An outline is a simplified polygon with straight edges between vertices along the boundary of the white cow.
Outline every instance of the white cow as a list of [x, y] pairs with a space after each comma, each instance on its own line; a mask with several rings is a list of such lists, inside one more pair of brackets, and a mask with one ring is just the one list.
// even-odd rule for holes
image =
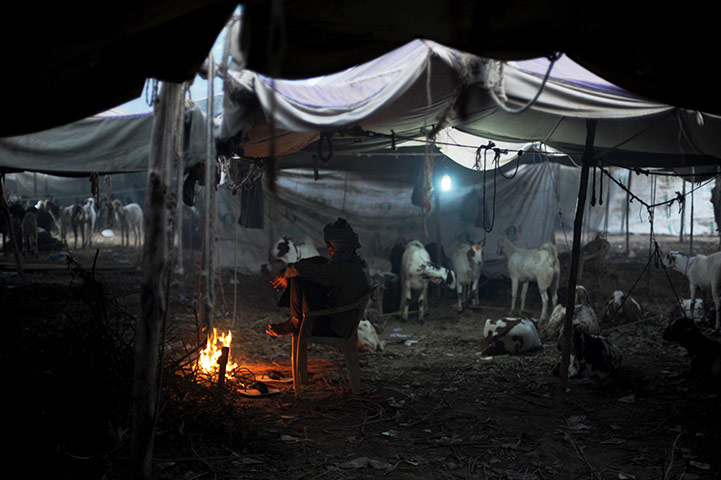
[[429, 281], [439, 284], [445, 285], [453, 291], [456, 287], [456, 278], [454, 272], [431, 262], [429, 253], [421, 242], [416, 239], [407, 243], [401, 261], [401, 315], [404, 322], [408, 319], [409, 307], [414, 291], [419, 292], [418, 299], [418, 320], [423, 323], [425, 313], [428, 285]]
[[134, 234], [134, 246], [140, 246], [141, 240], [143, 221], [143, 212], [141, 207], [136, 203], [131, 203], [123, 206], [120, 200], [114, 199], [109, 205], [115, 220], [121, 232], [121, 246], [130, 246], [129, 237], [131, 229]]
[[478, 306], [478, 286], [483, 264], [483, 252], [481, 244], [474, 244], [464, 243], [457, 248], [451, 260], [453, 269], [456, 275], [457, 309], [458, 313], [462, 313], [463, 305], [470, 297], [473, 306]]

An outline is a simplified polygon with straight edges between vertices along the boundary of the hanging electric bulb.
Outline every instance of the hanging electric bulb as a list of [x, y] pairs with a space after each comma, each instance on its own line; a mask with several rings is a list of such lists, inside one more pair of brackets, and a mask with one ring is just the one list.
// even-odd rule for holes
[[451, 190], [452, 186], [452, 181], [450, 176], [446, 173], [442, 176], [441, 183], [441, 188], [443, 191], [447, 191]]

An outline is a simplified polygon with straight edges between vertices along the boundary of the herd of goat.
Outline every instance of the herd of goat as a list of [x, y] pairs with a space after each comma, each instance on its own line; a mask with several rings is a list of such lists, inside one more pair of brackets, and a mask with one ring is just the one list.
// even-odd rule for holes
[[[18, 247], [26, 258], [39, 256], [39, 241], [44, 235], [47, 240], [52, 238], [52, 231], [58, 231], [61, 246], [69, 248], [68, 237], [71, 230], [74, 236], [73, 247], [77, 249], [79, 241], [81, 248], [92, 248], [92, 236], [98, 226], [99, 213], [95, 197], [89, 197], [82, 203], [77, 203], [62, 207], [50, 200], [40, 200], [33, 205], [25, 207], [20, 203], [16, 202], [9, 205], [10, 219], [14, 228], [10, 229], [6, 217], [0, 215], [0, 227], [3, 237], [3, 246], [8, 245], [7, 239], [11, 231], [14, 232]], [[130, 246], [130, 231], [134, 234], [134, 246], [141, 245], [142, 238], [143, 210], [137, 203], [129, 203], [125, 206], [119, 199], [104, 203], [107, 213], [107, 226], [116, 226], [120, 230], [122, 246]]]
[[[558, 303], [560, 265], [555, 245], [547, 243], [535, 248], [520, 248], [504, 237], [498, 242], [496, 255], [506, 257], [512, 297], [509, 316], [485, 320], [481, 336], [481, 353], [485, 355], [526, 353], [540, 348], [544, 341], [554, 343], [561, 351], [566, 307]], [[414, 240], [394, 247], [389, 260], [366, 258], [377, 285], [382, 286], [388, 277], [400, 282], [400, 319], [408, 321], [410, 301], [416, 300], [419, 323], [426, 314], [429, 282], [444, 286], [456, 293], [456, 311], [461, 312], [468, 303], [478, 308], [479, 296], [479, 283], [483, 266], [483, 247], [479, 244], [461, 244], [451, 257], [440, 262], [433, 259], [435, 247]], [[691, 368], [694, 373], [721, 379], [721, 343], [705, 337], [695, 324], [706, 316], [701, 300], [696, 298], [697, 288], [711, 293], [715, 308], [714, 334], [718, 334], [720, 325], [719, 292], [721, 277], [721, 254], [688, 256], [673, 250], [663, 257], [664, 266], [674, 269], [688, 277], [691, 298], [680, 301], [680, 315], [663, 332], [663, 339], [677, 343], [686, 349], [692, 359]], [[606, 378], [617, 372], [622, 360], [621, 350], [601, 334], [605, 329], [642, 320], [644, 313], [642, 306], [632, 297], [617, 289], [609, 298], [601, 315], [596, 314], [586, 288], [580, 285], [576, 289], [571, 321], [569, 378]], [[282, 237], [271, 248], [269, 259], [281, 265], [295, 262], [300, 259], [320, 255], [309, 238], [297, 241], [290, 237]], [[366, 318], [358, 329], [359, 347], [366, 350], [381, 349], [382, 345], [371, 323]], [[542, 311], [537, 319], [527, 315], [525, 308], [526, 295], [530, 281], [537, 284], [542, 301]], [[368, 308], [377, 312], [383, 310], [372, 299]], [[520, 285], [520, 310], [515, 309]], [[560, 362], [552, 373], [558, 374]]]

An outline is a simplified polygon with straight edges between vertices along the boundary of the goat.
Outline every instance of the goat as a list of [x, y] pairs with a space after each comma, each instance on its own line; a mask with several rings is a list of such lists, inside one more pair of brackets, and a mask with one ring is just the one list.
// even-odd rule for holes
[[464, 243], [459, 246], [452, 257], [452, 266], [456, 276], [457, 308], [457, 312], [462, 313], [463, 305], [470, 297], [474, 306], [478, 306], [478, 286], [483, 264], [483, 252], [481, 244], [474, 244]]
[[670, 251], [662, 260], [663, 265], [674, 269], [682, 273], [688, 278], [691, 298], [691, 303], [693, 304], [697, 287], [703, 289], [710, 289], [715, 309], [715, 322], [714, 331], [717, 332], [721, 329], [721, 310], [719, 307], [719, 287], [721, 283], [721, 251], [710, 255], [697, 255], [690, 257], [678, 251]]
[[67, 234], [72, 228], [75, 238], [74, 248], [77, 248], [78, 236], [78, 228], [82, 227], [82, 223], [84, 219], [84, 210], [79, 206], [74, 204], [66, 207], [59, 208], [58, 222], [61, 242], [67, 245]]
[[686, 349], [691, 361], [691, 371], [695, 374], [703, 377], [710, 376], [716, 378], [721, 377], [721, 343], [710, 339], [704, 336], [695, 324], [692, 319], [682, 317], [673, 320], [663, 332], [663, 340], [676, 342]]
[[82, 206], [83, 212], [83, 220], [81, 224], [81, 229], [83, 240], [83, 247], [92, 247], [92, 236], [95, 229], [95, 225], [97, 217], [97, 212], [95, 204], [95, 200], [93, 197], [89, 197]]
[[381, 351], [385, 348], [385, 343], [379, 339], [376, 329], [370, 321], [366, 319], [364, 319], [359, 322], [357, 330], [357, 345], [358, 351]]
[[307, 235], [297, 241], [288, 236], [284, 236], [276, 241], [269, 252], [269, 262], [271, 265], [281, 263], [283, 267], [291, 263], [294, 263], [303, 258], [308, 258], [320, 255], [313, 242]]
[[[591, 335], [574, 327], [570, 348], [568, 378], [585, 378], [604, 379], [612, 375], [620, 368], [622, 361], [622, 355], [620, 349], [606, 338], [599, 335]], [[553, 375], [558, 376], [560, 371], [560, 362], [553, 368]], [[557, 343], [558, 351], [562, 349], [561, 336]]]
[[627, 295], [622, 290], [615, 290], [606, 304], [604, 313], [601, 319], [601, 323], [604, 327], [621, 325], [627, 323], [632, 323], [640, 320], [643, 315], [643, 310], [639, 303], [634, 298]]
[[[591, 304], [589, 294], [584, 286], [578, 285], [575, 292], [574, 309], [572, 317], [572, 325], [575, 327], [588, 334], [593, 335], [600, 333], [600, 325], [595, 312]], [[563, 328], [562, 328], [566, 313], [566, 307], [560, 304], [555, 306], [547, 322], [539, 322], [541, 334], [543, 338], [551, 338], [557, 335], [562, 335]]]
[[139, 204], [135, 203], [130, 203], [124, 206], [119, 199], [114, 199], [108, 206], [111, 211], [115, 221], [120, 229], [121, 235], [121, 246], [130, 246], [129, 238], [131, 229], [134, 234], [134, 247], [140, 246], [141, 241], [143, 218], [143, 211]]
[[36, 209], [31, 206], [26, 212], [22, 220], [21, 226], [24, 249], [24, 254], [26, 258], [30, 257], [31, 255], [36, 258], [39, 256], [38, 251], [38, 230]]
[[453, 271], [435, 264], [431, 262], [429, 253], [421, 242], [416, 239], [407, 243], [401, 259], [401, 316], [403, 321], [407, 321], [409, 307], [413, 291], [419, 291], [418, 302], [418, 320], [422, 323], [424, 319], [428, 286], [428, 281], [444, 285], [453, 290], [456, 288], [456, 277]]
[[481, 354], [486, 355], [513, 354], [517, 354], [541, 348], [542, 344], [535, 323], [531, 320], [527, 319], [507, 317], [495, 320], [488, 318], [485, 322], [482, 335]]
[[59, 214], [59, 207], [53, 202], [49, 200], [38, 200], [34, 207], [37, 209], [37, 220], [38, 226], [42, 228], [49, 233], [59, 225], [57, 225]]
[[540, 319], [541, 323], [546, 319], [549, 312], [548, 303], [548, 297], [551, 297], [552, 310], [557, 303], [557, 293], [560, 276], [560, 266], [556, 246], [550, 243], [546, 243], [534, 249], [528, 249], [517, 247], [507, 238], [501, 238], [498, 243], [497, 256], [506, 256], [508, 260], [508, 268], [512, 283], [512, 300], [510, 312], [512, 314], [515, 308], [519, 282], [522, 284], [520, 312], [524, 311], [527, 291], [529, 281], [537, 281], [539, 291], [543, 305]]

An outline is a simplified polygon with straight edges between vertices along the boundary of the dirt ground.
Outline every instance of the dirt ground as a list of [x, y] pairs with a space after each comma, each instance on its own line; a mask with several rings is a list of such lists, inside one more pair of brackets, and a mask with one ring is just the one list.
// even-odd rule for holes
[[[632, 237], [632, 256], [627, 254], [623, 237], [610, 237], [611, 251], [606, 261], [586, 266], [580, 283], [588, 288], [598, 313], [614, 289], [629, 291], [645, 309], [644, 320], [603, 332], [625, 353], [620, 373], [604, 381], [569, 380], [567, 392], [559, 392], [559, 379], [550, 374], [560, 355], [550, 338], [541, 349], [525, 355], [484, 357], [479, 352], [482, 321], [505, 315], [510, 305], [510, 282], [489, 280], [482, 289], [481, 309], [467, 309], [457, 316], [451, 293], [440, 293], [430, 299], [430, 314], [422, 325], [412, 316], [406, 324], [390, 313], [375, 321], [385, 346], [382, 351], [361, 353], [362, 394], [354, 397], [349, 393], [341, 354], [322, 346], [310, 347], [310, 382], [296, 400], [290, 383], [269, 384], [278, 394], [254, 398], [244, 397], [232, 382], [222, 391], [189, 372], [203, 339], [196, 317], [199, 252], [185, 254], [186, 272], [171, 279], [162, 390], [155, 441], [154, 474], [159, 479], [362, 479], [712, 479], [721, 478], [721, 430], [719, 388], [687, 376], [689, 362], [686, 351], [661, 339], [662, 328], [676, 315], [675, 296], [688, 297], [688, 285], [681, 273], [665, 271], [649, 258], [649, 237]], [[95, 249], [70, 250], [76, 264], [70, 269], [64, 259], [41, 258], [27, 262], [23, 280], [15, 274], [10, 257], [3, 258], [0, 270], [0, 313], [4, 328], [2, 349], [7, 375], [6, 414], [22, 421], [10, 431], [30, 477], [36, 468], [59, 478], [128, 478], [132, 337], [139, 308], [142, 279], [137, 249], [120, 247], [107, 239]], [[232, 331], [231, 359], [256, 376], [276, 369], [289, 376], [290, 339], [264, 335], [265, 324], [285, 319], [286, 312], [276, 306], [268, 275], [237, 276], [223, 270], [223, 282], [216, 288], [217, 304], [214, 324], [221, 331]], [[718, 251], [717, 239], [695, 238], [694, 254]], [[529, 287], [527, 310], [536, 317], [541, 311], [537, 288]], [[660, 249], [688, 251], [689, 246], [669, 237], [659, 238]], [[562, 253], [561, 302], [567, 298], [568, 254]], [[17, 463], [16, 452], [5, 451]], [[701, 327], [710, 336], [710, 324]]]

